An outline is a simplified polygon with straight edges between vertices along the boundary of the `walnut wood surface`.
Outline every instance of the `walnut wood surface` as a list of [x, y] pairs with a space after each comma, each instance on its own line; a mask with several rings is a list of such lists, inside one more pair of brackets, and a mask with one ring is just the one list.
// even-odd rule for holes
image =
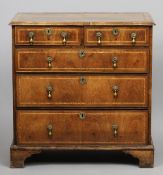
[[111, 145], [95, 145], [97, 146], [91, 145], [77, 145], [63, 146], [59, 145], [53, 146], [37, 146], [33, 147], [29, 146], [25, 146], [11, 145], [11, 167], [14, 168], [23, 168], [24, 166], [24, 161], [33, 154], [37, 154], [42, 152], [43, 151], [60, 151], [62, 150], [67, 151], [71, 150], [72, 151], [102, 151], [120, 151], [130, 155], [139, 160], [139, 167], [144, 168], [149, 168], [153, 167], [154, 163], [154, 148], [152, 144], [150, 145], [143, 145], [131, 146], [127, 145], [123, 146], [119, 145], [115, 146]]
[[[100, 46], [113, 45], [122, 45], [124, 46], [129, 45], [133, 45], [132, 42], [131, 34], [134, 32], [137, 34], [136, 41], [135, 45], [148, 45], [149, 43], [149, 28], [147, 27], [116, 27], [112, 26], [114, 27], [89, 27], [85, 28], [84, 33], [84, 44], [89, 46], [93, 45], [94, 46], [98, 46], [96, 34], [97, 32], [101, 32], [102, 33], [101, 42]], [[114, 29], [118, 30], [119, 34], [115, 36], [113, 35], [113, 31]]]
[[[33, 43], [33, 45], [64, 45], [63, 42], [63, 38], [61, 35], [62, 32], [67, 32], [67, 34], [66, 41], [67, 39], [66, 45], [80, 45], [81, 43], [81, 36], [82, 29], [78, 27], [68, 27], [70, 28], [64, 27], [47, 27], [49, 28], [41, 27], [16, 27], [15, 34], [15, 44], [18, 45], [30, 45], [29, 40], [29, 32], [34, 32]], [[51, 28], [52, 32], [50, 36], [46, 34], [46, 30], [47, 30]]]
[[[45, 48], [47, 49], [37, 48], [16, 48], [15, 63], [17, 73], [18, 72], [82, 72], [98, 72], [121, 73], [147, 73], [149, 66], [148, 67], [149, 61], [149, 50], [145, 48], [140, 49], [136, 48], [126, 49], [100, 49], [82, 48], [68, 49], [70, 48], [65, 49], [63, 48], [53, 49]], [[49, 69], [48, 62], [47, 58], [50, 56], [53, 59], [51, 63], [52, 65]], [[115, 69], [113, 66], [113, 58], [117, 58], [117, 66]], [[80, 52], [84, 52], [85, 55], [82, 57], [80, 57]]]
[[[148, 13], [18, 13], [11, 23], [12, 27], [13, 61], [13, 95], [14, 135], [13, 144], [11, 147], [11, 167], [23, 167], [27, 157], [44, 151], [63, 150], [104, 150], [108, 151], [115, 150], [129, 154], [138, 159], [140, 167], [152, 167], [154, 159], [154, 149], [151, 138], [151, 107], [152, 85], [152, 26], [154, 22]], [[54, 125], [54, 134], [51, 139], [47, 137], [47, 125], [50, 123]], [[113, 123], [117, 123], [119, 127], [117, 139], [113, 137], [111, 127]], [[118, 96], [114, 99], [112, 88], [115, 84], [119, 87]], [[68, 32], [67, 43], [63, 44], [61, 33], [64, 31]], [[102, 32], [101, 44], [97, 44], [96, 32]], [[52, 98], [48, 99], [47, 86], [52, 86]], [[136, 43], [132, 44], [131, 32], [136, 32]], [[29, 43], [29, 32], [34, 32], [33, 43]], [[83, 112], [87, 114], [84, 120], [79, 119], [79, 112]], [[117, 67], [113, 68], [112, 57], [117, 57]], [[52, 57], [51, 68], [49, 68], [47, 59], [48, 55]], [[113, 29], [118, 29], [118, 35], [113, 35]], [[81, 77], [85, 78], [86, 82], [82, 84], [80, 82]], [[52, 32], [49, 37], [46, 32], [49, 28]], [[84, 56], [80, 57], [79, 52], [84, 51]]]
[[[69, 111], [17, 111], [17, 143], [23, 145], [51, 145], [49, 144], [57, 145], [55, 144], [65, 145], [67, 144], [72, 145], [76, 144], [78, 145], [91, 144], [95, 145], [110, 144], [115, 144], [113, 145], [122, 144], [124, 145], [129, 144], [145, 144], [149, 141], [147, 140], [148, 122], [148, 113], [140, 111], [86, 111], [76, 111], [73, 110]], [[52, 137], [49, 137], [47, 127], [50, 123], [53, 127], [53, 133]], [[115, 138], [112, 127], [115, 123], [118, 127], [118, 134]], [[86, 115], [85, 119], [81, 119], [79, 115], [82, 112]]]
[[154, 22], [152, 18], [149, 13], [99, 13], [88, 13], [84, 12], [86, 13], [18, 13], [12, 20], [10, 24], [13, 25], [124, 25], [145, 25], [150, 26], [154, 24]]
[[[147, 92], [148, 87], [147, 76], [105, 76], [107, 75], [102, 76], [94, 75], [95, 76], [86, 75], [82, 76], [87, 80], [85, 84], [80, 83], [81, 76], [77, 75], [67, 76], [69, 75], [18, 75], [16, 79], [16, 83], [17, 85], [16, 89], [17, 95], [16, 94], [17, 100], [17, 106], [21, 107], [25, 106], [46, 107], [63, 106], [61, 107], [68, 106], [90, 106], [94, 107], [99, 106], [125, 107], [125, 106], [129, 107], [133, 107], [137, 106], [142, 107], [147, 107], [148, 103]], [[113, 86], [119, 86], [118, 96], [114, 98], [113, 91]], [[51, 93], [52, 97], [49, 100], [47, 89], [50, 85], [53, 89]]]

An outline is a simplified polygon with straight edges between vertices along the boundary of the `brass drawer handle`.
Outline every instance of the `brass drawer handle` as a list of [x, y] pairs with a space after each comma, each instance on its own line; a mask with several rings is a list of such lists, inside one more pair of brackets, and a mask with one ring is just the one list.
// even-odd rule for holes
[[34, 34], [34, 32], [30, 32], [28, 33], [29, 41], [30, 45], [32, 45], [34, 41], [35, 32]]
[[80, 84], [83, 85], [87, 83], [86, 77], [82, 76], [80, 78]]
[[48, 68], [52, 68], [52, 64], [53, 58], [49, 56], [47, 58], [48, 64]]
[[112, 90], [114, 98], [117, 98], [118, 97], [119, 87], [116, 85], [115, 84], [112, 88]]
[[118, 135], [118, 125], [117, 124], [113, 124], [112, 127], [114, 137], [117, 137]]
[[118, 57], [117, 59], [117, 57], [113, 57], [112, 60], [112, 64], [113, 68], [117, 68]]
[[52, 124], [48, 124], [47, 129], [48, 133], [48, 137], [52, 137], [53, 133], [53, 128]]
[[137, 35], [136, 32], [132, 32], [134, 33], [131, 33], [132, 44], [135, 44], [136, 43], [136, 39]]
[[112, 33], [114, 36], [120, 35], [119, 34], [119, 30], [117, 28], [113, 28]]
[[51, 99], [52, 97], [52, 93], [53, 89], [52, 86], [48, 86], [47, 88], [48, 98]]
[[64, 31], [61, 32], [61, 37], [63, 38], [62, 43], [65, 45], [67, 43], [68, 33]]
[[84, 112], [80, 112], [79, 117], [82, 121], [83, 120], [86, 118], [86, 114]]
[[102, 34], [101, 32], [96, 32], [97, 44], [101, 44]]

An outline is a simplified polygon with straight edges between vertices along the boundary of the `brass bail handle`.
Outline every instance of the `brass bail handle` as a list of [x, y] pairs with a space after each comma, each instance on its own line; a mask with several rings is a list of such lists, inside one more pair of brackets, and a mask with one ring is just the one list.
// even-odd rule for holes
[[113, 57], [112, 60], [112, 64], [113, 68], [117, 68], [118, 57], [117, 59], [117, 57]]
[[118, 125], [117, 124], [113, 124], [112, 127], [114, 137], [117, 137], [118, 135]]
[[117, 98], [118, 97], [119, 87], [116, 85], [112, 87], [112, 90], [114, 98]]
[[67, 43], [68, 33], [64, 31], [62, 32], [61, 33], [61, 37], [63, 38], [62, 43], [65, 45]]
[[52, 93], [53, 89], [52, 86], [48, 86], [47, 88], [48, 98], [51, 99], [52, 97]]
[[47, 129], [49, 138], [50, 137], [52, 137], [53, 133], [53, 128], [52, 124], [48, 124]]
[[101, 44], [102, 34], [101, 32], [96, 32], [97, 44], [101, 45], [99, 44]]
[[28, 35], [29, 39], [29, 43], [32, 45], [34, 41], [34, 39], [35, 33], [33, 32], [29, 32]]
[[86, 77], [82, 76], [80, 78], [80, 84], [83, 85], [87, 83], [87, 81]]
[[48, 67], [48, 68], [52, 68], [52, 64], [53, 58], [49, 56], [47, 57]]
[[137, 35], [136, 32], [132, 32], [134, 33], [131, 33], [132, 44], [135, 44], [136, 43], [136, 39]]

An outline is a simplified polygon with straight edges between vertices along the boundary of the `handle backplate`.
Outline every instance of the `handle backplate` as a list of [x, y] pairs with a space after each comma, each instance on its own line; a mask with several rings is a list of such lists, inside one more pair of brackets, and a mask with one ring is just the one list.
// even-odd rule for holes
[[53, 87], [49, 85], [47, 88], [48, 98], [51, 99], [52, 97], [52, 95]]
[[101, 44], [102, 34], [102, 32], [96, 32], [97, 44]]
[[118, 135], [118, 125], [117, 124], [113, 124], [112, 127], [114, 137], [117, 137]]
[[112, 88], [112, 90], [114, 98], [117, 98], [118, 97], [119, 87], [120, 86], [114, 85]]
[[117, 68], [118, 57], [117, 59], [117, 57], [113, 57], [112, 60], [112, 66], [113, 68]]
[[35, 33], [34, 32], [29, 32], [28, 34], [30, 46], [31, 45], [34, 43], [34, 39]]
[[137, 33], [136, 32], [132, 32], [134, 33], [131, 33], [132, 44], [135, 44], [136, 42]]
[[61, 34], [62, 39], [63, 37], [62, 43], [65, 45], [67, 43], [68, 33], [69, 32], [62, 31]]
[[48, 133], [48, 137], [52, 137], [53, 133], [53, 128], [52, 124], [48, 124], [47, 129]]

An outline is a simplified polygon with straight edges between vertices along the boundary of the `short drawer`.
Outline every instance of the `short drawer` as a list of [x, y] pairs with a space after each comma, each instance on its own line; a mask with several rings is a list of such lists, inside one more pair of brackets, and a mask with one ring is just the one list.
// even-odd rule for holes
[[34, 27], [28, 26], [30, 27], [16, 27], [15, 32], [15, 44], [18, 45], [65, 45], [80, 45], [81, 43], [81, 29], [78, 27], [48, 27], [50, 28], [42, 27]]
[[113, 111], [76, 111], [72, 110], [66, 111], [27, 111], [17, 111], [16, 126], [16, 131], [17, 143], [21, 145], [52, 145], [50, 144], [57, 145], [85, 145], [83, 144], [92, 145], [102, 145], [111, 144], [116, 145], [137, 144], [146, 144], [148, 141], [148, 112], [144, 111]]
[[149, 43], [149, 28], [147, 27], [88, 27], [86, 28], [85, 29], [85, 35], [84, 33], [85, 38], [84, 39], [85, 45], [101, 46], [110, 45], [148, 45]]
[[42, 107], [67, 106], [71, 106], [102, 107], [111, 107], [109, 106], [118, 107], [147, 107], [148, 103], [148, 76], [116, 76], [102, 75], [104, 76], [96, 75], [54, 75], [50, 75], [17, 75], [16, 80], [16, 99], [18, 107]]
[[37, 48], [31, 49], [21, 48], [16, 50], [16, 55], [15, 59], [16, 65], [16, 71], [19, 72], [82, 72], [94, 72], [127, 73], [148, 73], [149, 49], [94, 49], [96, 48], [88, 49], [60, 49], [62, 48], [54, 49], [49, 49], [51, 48], [45, 49]]

